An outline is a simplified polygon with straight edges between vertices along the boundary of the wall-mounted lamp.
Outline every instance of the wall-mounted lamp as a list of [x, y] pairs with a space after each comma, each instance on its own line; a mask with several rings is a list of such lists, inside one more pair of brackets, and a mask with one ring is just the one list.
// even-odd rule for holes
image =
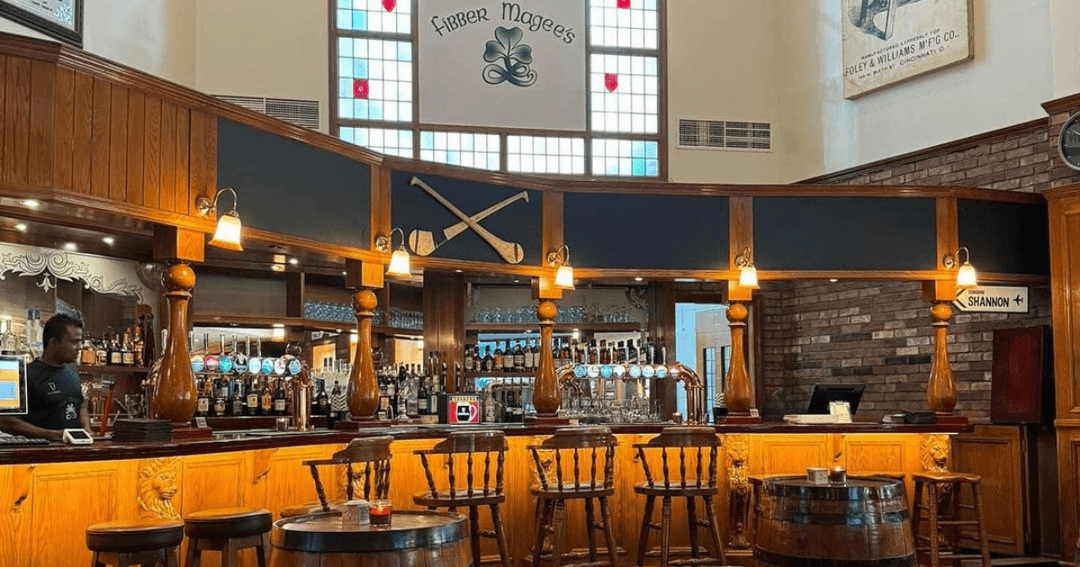
[[960, 253], [964, 252], [964, 261], [957, 270], [956, 289], [973, 289], [978, 287], [976, 271], [970, 262], [970, 253], [966, 246], [961, 246], [956, 252], [947, 255], [943, 258], [942, 262], [945, 268], [950, 269], [956, 267], [959, 260]]
[[573, 269], [569, 263], [570, 252], [567, 245], [563, 244], [556, 251], [547, 253], [547, 262], [550, 267], [557, 267], [556, 275], [554, 282], [555, 286], [561, 289], [574, 290], [574, 276]]
[[392, 236], [396, 232], [401, 235], [402, 240], [397, 250], [393, 252], [387, 271], [388, 275], [405, 277], [411, 276], [410, 261], [410, 256], [404, 246], [404, 234], [401, 228], [394, 227], [387, 236], [378, 236], [376, 239], [376, 249], [382, 252], [389, 252], [392, 246]]
[[227, 250], [238, 251], [243, 251], [240, 241], [242, 224], [236, 208], [237, 204], [237, 193], [230, 187], [225, 187], [217, 192], [212, 200], [204, 196], [197, 197], [195, 205], [198, 211], [202, 216], [216, 216], [218, 211], [218, 202], [222, 193], [227, 192], [231, 193], [233, 197], [233, 207], [218, 218], [215, 234], [208, 244]]
[[735, 256], [735, 265], [740, 268], [739, 286], [748, 289], [759, 289], [757, 274], [756, 269], [753, 264], [750, 248], [747, 245], [742, 254]]

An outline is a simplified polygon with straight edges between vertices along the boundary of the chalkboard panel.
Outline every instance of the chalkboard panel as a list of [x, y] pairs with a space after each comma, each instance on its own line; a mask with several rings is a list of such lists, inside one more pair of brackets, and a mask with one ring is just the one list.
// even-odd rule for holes
[[[394, 170], [391, 175], [392, 225], [401, 228], [410, 242], [419, 241], [418, 235], [428, 235], [435, 248], [429, 255], [433, 257], [496, 263], [508, 263], [494, 247], [474, 230], [467, 227], [447, 240], [445, 231], [461, 223], [463, 219], [454, 213], [434, 195], [412, 182], [414, 177], [466, 216], [471, 217], [495, 205], [508, 201], [502, 208], [476, 223], [512, 249], [514, 243], [521, 246], [524, 255], [520, 265], [540, 265], [542, 257], [542, 194], [536, 191], [426, 174], [417, 174]], [[422, 253], [410, 244], [410, 252]], [[399, 243], [395, 234], [394, 247]]]
[[757, 197], [753, 199], [754, 263], [759, 270], [934, 270], [936, 266], [935, 204], [933, 199], [921, 198], [819, 197]]
[[338, 155], [220, 118], [218, 124], [218, 187], [231, 186], [237, 191], [239, 202], [238, 211], [245, 226], [314, 240], [325, 243], [367, 248], [369, 241], [370, 219], [370, 166]]
[[1031, 204], [959, 199], [958, 204], [958, 227], [959, 243], [969, 249], [973, 266], [980, 272], [994, 272], [1018, 274], [1049, 275], [1049, 235], [1047, 206], [1043, 204]]
[[728, 268], [729, 216], [728, 198], [710, 196], [568, 193], [564, 197], [564, 238], [571, 252], [571, 264], [576, 267], [619, 269], [710, 270], [723, 270]]

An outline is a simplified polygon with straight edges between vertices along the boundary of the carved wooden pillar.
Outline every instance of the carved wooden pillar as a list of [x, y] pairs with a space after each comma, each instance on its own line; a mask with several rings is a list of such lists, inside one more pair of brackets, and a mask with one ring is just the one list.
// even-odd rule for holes
[[725, 401], [730, 416], [739, 417], [749, 417], [753, 399], [752, 386], [745, 357], [745, 336], [748, 314], [748, 310], [744, 301], [730, 301], [727, 316], [731, 330], [732, 352], [729, 370], [726, 378]]
[[363, 421], [374, 419], [378, 410], [380, 393], [375, 373], [372, 344], [372, 320], [377, 303], [376, 294], [370, 289], [361, 289], [353, 296], [353, 306], [357, 320], [358, 340], [347, 389], [347, 403], [353, 419]]
[[555, 371], [553, 353], [551, 344], [554, 322], [558, 312], [556, 304], [548, 299], [540, 300], [537, 309], [537, 316], [540, 324], [541, 346], [540, 358], [538, 362], [533, 397], [533, 402], [539, 418], [555, 418], [561, 405], [561, 393]]
[[723, 442], [727, 453], [727, 461], [729, 489], [729, 548], [739, 550], [750, 549], [750, 544], [747, 538], [747, 526], [752, 512], [749, 510], [750, 490], [748, 474], [749, 444], [749, 435], [743, 434], [726, 435]]
[[948, 358], [948, 332], [949, 320], [952, 314], [952, 309], [948, 302], [936, 302], [931, 309], [932, 326], [934, 327], [934, 351], [931, 363], [931, 369], [927, 393], [929, 406], [938, 417], [947, 416], [952, 416], [957, 399], [956, 386]]
[[196, 280], [195, 272], [188, 263], [174, 261], [163, 274], [162, 281], [170, 311], [168, 339], [166, 343], [153, 390], [150, 411], [153, 418], [170, 420], [174, 425], [187, 426], [195, 413], [197, 402], [197, 393], [195, 379], [189, 355], [188, 334], [188, 306]]

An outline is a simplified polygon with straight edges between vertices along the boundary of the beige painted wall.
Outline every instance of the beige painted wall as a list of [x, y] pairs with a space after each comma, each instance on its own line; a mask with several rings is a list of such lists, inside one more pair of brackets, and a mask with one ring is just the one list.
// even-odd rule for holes
[[185, 0], [197, 5], [197, 26], [195, 34], [196, 64], [194, 88], [204, 93], [313, 100], [319, 100], [321, 130], [325, 132], [328, 126], [329, 77], [328, 46], [328, 6], [325, 0]]
[[766, 152], [686, 148], [678, 148], [678, 118], [767, 122], [772, 123], [774, 144], [784, 135], [786, 129], [779, 122], [780, 93], [778, 89], [777, 60], [777, 22], [783, 4], [774, 0], [749, 2], [738, 0], [668, 0], [668, 88], [669, 174], [672, 181], [702, 183], [771, 183], [780, 181], [781, 154], [776, 151]]

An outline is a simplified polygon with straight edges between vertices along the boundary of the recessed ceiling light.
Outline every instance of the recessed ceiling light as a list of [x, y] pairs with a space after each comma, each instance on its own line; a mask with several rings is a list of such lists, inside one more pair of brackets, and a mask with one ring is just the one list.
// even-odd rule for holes
[[32, 199], [22, 200], [22, 204], [28, 208], [32, 209], [36, 209], [40, 206], [40, 202], [36, 200]]
[[76, 251], [78, 248], [75, 242], [68, 242], [63, 245], [63, 249], [67, 251]]
[[272, 271], [278, 272], [282, 272], [285, 271], [285, 266], [282, 264], [272, 264], [271, 267]]
[[290, 258], [288, 262], [290, 263], [288, 264], [295, 266], [299, 264], [299, 263], [298, 259], [294, 258]]
[[284, 328], [285, 325], [282, 323], [275, 323], [271, 325], [274, 328]]
[[520, 283], [520, 280], [519, 279], [515, 279], [514, 278], [513, 283]]
[[14, 228], [18, 231], [22, 232], [26, 232], [28, 228], [26, 224], [24, 223], [17, 223]]
[[837, 282], [839, 280], [836, 278], [830, 278], [829, 281], [833, 283]]
[[115, 242], [115, 241], [114, 237], [108, 236], [102, 238], [102, 241], [106, 244], [112, 246]]
[[345, 271], [343, 271], [341, 272], [343, 276], [347, 275], [347, 272]]
[[634, 280], [638, 282], [643, 281], [643, 278], [639, 276], [640, 277], [635, 277]]
[[455, 272], [456, 273], [461, 273], [464, 271], [460, 269], [456, 269]]
[[283, 264], [286, 262], [286, 256], [282, 254], [274, 254], [272, 260], [274, 263]]

